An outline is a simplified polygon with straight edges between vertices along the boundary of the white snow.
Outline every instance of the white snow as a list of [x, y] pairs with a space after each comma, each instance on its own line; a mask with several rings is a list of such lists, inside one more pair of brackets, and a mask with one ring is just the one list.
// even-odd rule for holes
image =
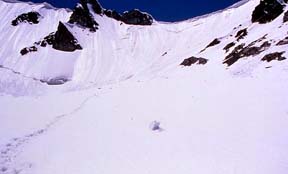
[[[99, 29], [95, 34], [74, 25], [66, 24], [84, 49], [70, 53], [53, 50], [51, 47], [41, 48], [36, 52], [21, 56], [19, 52], [23, 48], [31, 45], [57, 29], [58, 21], [67, 21], [71, 13], [63, 9], [54, 10], [45, 8], [40, 4], [12, 3], [0, 1], [1, 24], [0, 29], [0, 107], [0, 174], [52, 174], [66, 174], [93, 173], [110, 174], [115, 173], [124, 174], [152, 174], [156, 173], [171, 174], [179, 173], [186, 174], [286, 174], [288, 170], [288, 61], [261, 62], [261, 58], [268, 53], [287, 50], [287, 45], [276, 46], [276, 43], [287, 36], [287, 24], [282, 24], [283, 14], [272, 22], [264, 25], [250, 23], [251, 13], [260, 0], [250, 0], [210, 15], [176, 23], [155, 22], [152, 26], [138, 26], [126, 25], [106, 17], [93, 14], [99, 24]], [[272, 44], [271, 48], [256, 56], [241, 59], [230, 67], [222, 64], [226, 54], [223, 48], [229, 43], [236, 40], [234, 36], [239, 30], [244, 28], [248, 29], [248, 35], [237, 44], [248, 44], [266, 34]], [[9, 23], [20, 14], [32, 10], [38, 11], [43, 17], [38, 25], [21, 24], [15, 28]], [[191, 56], [203, 57], [209, 59], [207, 65], [178, 66], [182, 61]], [[51, 79], [64, 76], [72, 80], [62, 86], [49, 86], [39, 81], [41, 79]], [[221, 43], [200, 53], [214, 38], [220, 38]], [[162, 131], [153, 131], [150, 126], [158, 122]], [[287, 52], [283, 56], [288, 57]]]

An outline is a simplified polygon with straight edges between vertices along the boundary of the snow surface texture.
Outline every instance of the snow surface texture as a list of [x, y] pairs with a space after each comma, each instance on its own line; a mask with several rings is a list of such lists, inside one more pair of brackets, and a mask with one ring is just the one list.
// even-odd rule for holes
[[[269, 53], [287, 51], [287, 45], [275, 45], [287, 36], [287, 23], [283, 23], [283, 14], [270, 23], [264, 24], [251, 23], [251, 13], [260, 0], [251, 0], [242, 2], [225, 10], [198, 18], [175, 23], [154, 22], [153, 26], [138, 26], [126, 25], [105, 16], [94, 15], [100, 29], [93, 33], [71, 24], [65, 23], [84, 49], [70, 53], [55, 50], [48, 46], [22, 56], [20, 50], [42, 39], [57, 29], [59, 21], [66, 22], [72, 13], [64, 9], [48, 9], [43, 4], [11, 3], [0, 1], [1, 24], [0, 29], [0, 157], [0, 174], [70, 174], [89, 173], [150, 174], [154, 173], [169, 174], [181, 173], [186, 174], [287, 174], [288, 168], [288, 60], [265, 62], [260, 60]], [[257, 55], [242, 58], [229, 67], [223, 63], [226, 56], [237, 46], [243, 43], [247, 45], [265, 35], [265, 39], [254, 44], [258, 46], [267, 41], [272, 44], [269, 48]], [[23, 23], [16, 27], [11, 25], [11, 21], [21, 14], [36, 10], [42, 17], [38, 25]], [[208, 64], [202, 65], [180, 66], [181, 61], [192, 56], [208, 58]], [[59, 86], [50, 86], [40, 81], [64, 77], [71, 81]], [[237, 32], [246, 28], [249, 33], [237, 42], [235, 36]], [[220, 43], [202, 50], [216, 38], [220, 39]], [[231, 42], [237, 43], [227, 53], [223, 48]], [[282, 55], [287, 58], [286, 52]]]

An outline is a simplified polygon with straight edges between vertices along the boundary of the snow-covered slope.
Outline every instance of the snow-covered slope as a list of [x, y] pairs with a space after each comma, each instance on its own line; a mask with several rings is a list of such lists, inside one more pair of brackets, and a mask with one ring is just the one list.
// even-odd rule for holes
[[[49, 5], [0, 0], [0, 42], [0, 140], [0, 174], [69, 173], [99, 173], [103, 174], [120, 173], [158, 173], [173, 174], [177, 173], [222, 174], [286, 174], [288, 170], [288, 140], [288, 73], [287, 32], [288, 24], [283, 21], [287, 9], [273, 20], [263, 24], [256, 22], [252, 23], [251, 17], [261, 0], [242, 1], [224, 10], [185, 21], [174, 23], [169, 23], [154, 21], [152, 25], [130, 25], [102, 14], [97, 14], [88, 3], [89, 14], [98, 24], [96, 32], [72, 22], [68, 22], [72, 12], [66, 9], [57, 9]], [[61, 51], [53, 45], [41, 46], [42, 40], [52, 32], [60, 33], [59, 24], [60, 20], [68, 31], [82, 48], [71, 51]], [[13, 27], [10, 23], [18, 16], [32, 11], [40, 14], [39, 21], [23, 22]], [[22, 49], [35, 46], [34, 51], [21, 55]], [[50, 85], [57, 80], [67, 82], [61, 85]]]

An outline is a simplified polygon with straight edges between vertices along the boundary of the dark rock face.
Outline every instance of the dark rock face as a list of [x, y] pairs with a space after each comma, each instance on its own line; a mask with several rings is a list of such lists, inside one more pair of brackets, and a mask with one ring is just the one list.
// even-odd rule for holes
[[261, 0], [259, 5], [254, 9], [252, 16], [252, 22], [258, 22], [261, 24], [267, 23], [273, 20], [279, 16], [283, 11], [284, 6], [281, 4], [276, 0]]
[[268, 49], [271, 45], [268, 41], [265, 41], [260, 47], [254, 46], [255, 42], [250, 43], [249, 45], [245, 47], [245, 44], [238, 45], [238, 46], [234, 48], [234, 49], [230, 54], [226, 56], [223, 63], [228, 65], [229, 66], [230, 66], [236, 62], [240, 59], [244, 57], [253, 56], [257, 55], [264, 51]]
[[[58, 28], [55, 34], [55, 39], [54, 41], [50, 40], [53, 44], [52, 45], [53, 48], [57, 50], [64, 51], [72, 52], [76, 50], [81, 50], [82, 48], [75, 37], [73, 35], [66, 27], [63, 23], [59, 22]], [[53, 38], [52, 36], [51, 38]]]
[[153, 21], [153, 17], [150, 15], [146, 13], [140, 11], [136, 9], [135, 9], [128, 12], [124, 12], [122, 15], [117, 12], [114, 10], [104, 10], [104, 14], [109, 17], [113, 18], [116, 20], [121, 21], [127, 24], [134, 25], [152, 25]]
[[283, 21], [284, 23], [288, 21], [288, 12], [287, 10], [284, 14]]
[[228, 44], [223, 48], [226, 52], [226, 53], [229, 52], [230, 48], [231, 48], [236, 45], [234, 44], [236, 43], [232, 42]]
[[91, 13], [90, 12], [88, 7], [87, 4], [88, 3], [91, 5], [95, 13], [100, 14], [104, 13], [103, 12], [103, 10], [101, 6], [98, 2], [97, 0], [81, 0], [79, 5], [78, 3], [69, 19], [68, 23], [75, 24], [85, 28], [89, 28], [91, 32], [96, 32], [96, 29], [97, 31], [99, 25], [95, 20]]
[[40, 42], [40, 46], [42, 47], [46, 47], [48, 45], [53, 45], [53, 44], [55, 40], [55, 33], [53, 32], [54, 33], [50, 33], [48, 36], [44, 37], [45, 38], [41, 41]]
[[122, 15], [120, 15], [117, 11], [113, 10], [105, 10], [104, 13], [106, 16], [114, 19], [118, 21], [122, 21]]
[[276, 45], [279, 46], [288, 44], [288, 37], [285, 38], [277, 43]]
[[136, 9], [132, 10], [128, 12], [124, 12], [122, 16], [122, 20], [120, 20], [127, 24], [136, 25], [152, 25], [153, 21], [153, 20], [152, 16], [146, 13], [144, 13]]
[[209, 59], [201, 58], [202, 57], [198, 58], [193, 56], [191, 57], [186, 59], [179, 65], [187, 66], [191, 66], [193, 64], [203, 65], [207, 64], [208, 60]]
[[276, 60], [281, 61], [286, 59], [286, 58], [282, 56], [285, 52], [274, 52], [276, 53], [271, 53], [264, 56], [261, 60], [264, 61], [271, 62], [272, 60]]
[[28, 54], [30, 52], [36, 52], [37, 50], [38, 49], [34, 46], [30, 46], [32, 47], [27, 47], [22, 49], [20, 52], [22, 56]]
[[152, 25], [153, 21], [153, 19], [151, 15], [147, 14], [135, 9], [128, 12], [124, 12], [122, 15], [117, 12], [114, 10], [109, 10], [103, 9], [99, 2], [96, 0], [80, 0], [80, 3], [75, 7], [73, 12], [68, 22], [72, 24], [76, 24], [84, 28], [89, 28], [91, 32], [95, 32], [98, 28], [99, 24], [96, 21], [91, 13], [91, 10], [89, 10], [88, 6], [91, 5], [93, 12], [99, 15], [105, 15], [116, 20], [121, 21], [127, 24], [136, 25]]
[[55, 33], [51, 33], [42, 40], [34, 43], [34, 46], [28, 47], [25, 48], [20, 51], [21, 55], [24, 55], [30, 52], [34, 52], [38, 50], [39, 46], [44, 47], [48, 46], [46, 45], [51, 45], [52, 47], [53, 48], [60, 51], [72, 52], [76, 50], [82, 50], [82, 48], [80, 44], [79, 44], [77, 40], [73, 35], [66, 27], [63, 23], [59, 22], [58, 28], [56, 32]]
[[243, 29], [237, 32], [236, 36], [234, 37], [237, 38], [237, 41], [241, 41], [239, 40], [244, 39], [244, 37], [248, 35], [248, 32], [246, 27], [245, 29]]
[[215, 39], [207, 45], [204, 49], [199, 52], [201, 52], [205, 51], [207, 48], [217, 45], [222, 42], [220, 40], [216, 38], [217, 39]]
[[215, 39], [210, 43], [206, 46], [206, 48], [214, 46], [222, 42], [220, 40], [216, 38], [217, 39]]
[[101, 5], [98, 1], [99, 0], [80, 0], [81, 4], [88, 4], [92, 5], [92, 8], [95, 13], [101, 15], [103, 14], [104, 10]]
[[41, 15], [37, 12], [27, 12], [29, 13], [24, 13], [20, 15], [15, 19], [13, 20], [11, 24], [14, 26], [16, 26], [21, 23], [26, 22], [30, 24], [38, 24], [39, 22], [39, 18]]

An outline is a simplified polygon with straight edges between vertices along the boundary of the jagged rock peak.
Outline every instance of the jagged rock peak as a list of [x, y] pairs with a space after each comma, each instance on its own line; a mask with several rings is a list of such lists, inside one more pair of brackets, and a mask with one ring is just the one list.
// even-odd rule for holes
[[94, 18], [92, 14], [91, 14], [87, 4], [91, 4], [94, 11], [96, 14], [96, 12], [102, 14], [103, 9], [102, 8], [98, 1], [94, 0], [80, 0], [80, 2], [74, 9], [72, 15], [71, 15], [69, 20], [68, 23], [75, 24], [85, 28], [89, 28], [91, 32], [95, 32], [98, 28], [99, 25]]
[[91, 5], [91, 9], [92, 7], [94, 13], [101, 15], [104, 13], [104, 10], [101, 5], [98, 1], [99, 0], [80, 0], [79, 4], [76, 7], [80, 5], [85, 9], [83, 10], [89, 11], [89, 5]]
[[101, 14], [100, 15], [104, 13], [104, 10], [101, 5], [98, 1], [99, 0], [80, 0], [80, 1], [82, 5], [85, 4], [91, 4], [92, 6], [93, 11], [97, 14]]
[[[274, 20], [275, 19], [284, 11], [284, 5], [283, 1], [276, 0], [261, 0], [259, 5], [254, 9], [252, 16], [252, 22], [257, 22], [261, 24], [267, 23]], [[286, 4], [287, 0], [286, 0], [284, 1]]]
[[71, 52], [77, 50], [82, 50], [82, 48], [75, 37], [73, 35], [62, 22], [59, 22], [58, 28], [55, 34], [55, 39], [52, 46], [54, 49], [62, 51], [66, 51]]

